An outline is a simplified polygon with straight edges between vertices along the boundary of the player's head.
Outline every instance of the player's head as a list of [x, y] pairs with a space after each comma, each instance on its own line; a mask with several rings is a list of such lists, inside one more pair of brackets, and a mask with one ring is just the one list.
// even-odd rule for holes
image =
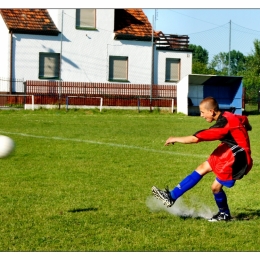
[[204, 99], [200, 102], [199, 108], [200, 110], [200, 116], [204, 118], [207, 122], [211, 122], [214, 120], [216, 120], [216, 118], [220, 112], [218, 102], [214, 99], [216, 98], [210, 97], [208, 97]]

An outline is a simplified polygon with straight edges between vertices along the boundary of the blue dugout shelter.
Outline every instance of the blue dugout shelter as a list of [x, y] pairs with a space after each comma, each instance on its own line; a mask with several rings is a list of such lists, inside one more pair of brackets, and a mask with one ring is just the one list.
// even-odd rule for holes
[[177, 112], [183, 113], [187, 115], [199, 115], [199, 104], [201, 100], [209, 96], [214, 97], [218, 102], [221, 110], [227, 110], [242, 115], [243, 107], [242, 108], [243, 100], [243, 90], [242, 77], [234, 76], [222, 76], [210, 75], [190, 74], [185, 77], [177, 83]]

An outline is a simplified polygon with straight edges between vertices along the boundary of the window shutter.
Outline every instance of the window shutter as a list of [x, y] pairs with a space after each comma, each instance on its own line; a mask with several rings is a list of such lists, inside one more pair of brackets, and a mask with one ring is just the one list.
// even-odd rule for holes
[[109, 72], [109, 79], [119, 79], [126, 80], [127, 78], [127, 57], [110, 57]]
[[59, 74], [60, 54], [54, 53], [40, 53], [39, 68], [39, 75], [40, 77], [51, 78], [58, 78], [59, 76]]
[[177, 81], [179, 80], [179, 76], [180, 72], [179, 70], [180, 60], [178, 59], [166, 59], [166, 81]]
[[44, 56], [44, 76], [47, 77], [54, 77], [58, 75], [57, 72], [58, 71], [57, 68], [57, 64], [56, 57], [51, 57], [46, 56], [45, 58]]
[[76, 12], [76, 26], [83, 27], [90, 27], [95, 28], [95, 9], [77, 9]]

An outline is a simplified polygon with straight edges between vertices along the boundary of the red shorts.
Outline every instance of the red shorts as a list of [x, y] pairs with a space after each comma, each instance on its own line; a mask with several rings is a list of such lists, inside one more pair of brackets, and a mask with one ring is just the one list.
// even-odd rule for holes
[[225, 143], [221, 143], [213, 152], [208, 159], [208, 161], [213, 171], [217, 177], [218, 178], [223, 181], [232, 180], [237, 180], [243, 178], [243, 177], [248, 171], [248, 165], [247, 161], [246, 152], [242, 149], [239, 146], [237, 149], [233, 149], [233, 150], [226, 144]]

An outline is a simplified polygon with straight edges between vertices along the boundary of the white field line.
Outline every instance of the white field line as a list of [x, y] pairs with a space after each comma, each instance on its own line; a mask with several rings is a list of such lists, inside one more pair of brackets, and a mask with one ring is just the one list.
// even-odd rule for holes
[[124, 148], [140, 150], [157, 153], [159, 153], [177, 155], [188, 157], [194, 157], [203, 158], [207, 159], [209, 155], [196, 154], [190, 153], [182, 153], [170, 151], [165, 151], [147, 148], [143, 147], [129, 145], [110, 143], [103, 142], [88, 140], [70, 138], [56, 137], [41, 136], [33, 135], [22, 133], [17, 133], [4, 131], [0, 130], [1, 134], [11, 135], [15, 135], [33, 138], [45, 139], [54, 140], [68, 141], [75, 142], [88, 143], [92, 144], [105, 145], [113, 147], [117, 147]]

